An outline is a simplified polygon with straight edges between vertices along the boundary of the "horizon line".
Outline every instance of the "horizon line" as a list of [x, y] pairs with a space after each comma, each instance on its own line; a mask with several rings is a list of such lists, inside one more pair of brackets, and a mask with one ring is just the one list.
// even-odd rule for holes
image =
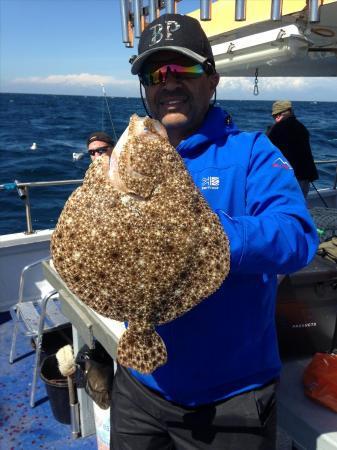
[[[71, 94], [49, 93], [44, 93], [34, 92], [36, 93], [28, 92], [5, 92], [1, 91], [0, 94], [13, 95], [39, 95], [62, 96], [66, 96], [89, 97], [97, 97], [101, 99], [102, 95], [86, 94]], [[274, 102], [276, 98], [268, 99], [256, 99], [258, 98], [250, 99], [243, 99], [237, 98], [239, 99], [217, 99], [217, 101], [249, 101], [270, 102]], [[327, 100], [292, 100], [292, 102], [299, 102], [320, 103], [337, 103], [337, 101]], [[108, 98], [120, 98], [137, 99], [141, 100], [141, 97], [129, 96], [119, 96], [107, 95]]]

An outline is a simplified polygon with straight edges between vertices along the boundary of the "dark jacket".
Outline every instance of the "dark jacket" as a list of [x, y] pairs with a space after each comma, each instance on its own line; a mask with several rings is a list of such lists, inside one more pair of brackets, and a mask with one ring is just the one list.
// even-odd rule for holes
[[305, 126], [292, 115], [275, 124], [267, 131], [267, 135], [274, 145], [279, 148], [294, 170], [295, 175], [298, 180], [306, 180], [313, 181], [319, 178], [313, 158], [309, 140], [309, 133]]

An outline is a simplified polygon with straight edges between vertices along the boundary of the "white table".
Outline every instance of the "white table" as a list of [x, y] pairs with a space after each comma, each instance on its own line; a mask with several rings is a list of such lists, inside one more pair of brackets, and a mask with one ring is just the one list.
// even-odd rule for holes
[[[116, 362], [117, 344], [120, 336], [125, 329], [124, 324], [101, 316], [96, 313], [79, 300], [70, 290], [49, 262], [44, 262], [43, 267], [46, 278], [53, 287], [58, 291], [61, 304], [62, 311], [72, 324], [73, 328], [73, 342], [74, 354], [76, 355], [81, 347], [85, 344], [93, 348], [95, 338], [100, 343]], [[93, 403], [90, 397], [86, 393], [84, 389], [77, 389], [77, 393], [79, 405], [81, 436], [85, 437], [96, 433], [94, 418]]]

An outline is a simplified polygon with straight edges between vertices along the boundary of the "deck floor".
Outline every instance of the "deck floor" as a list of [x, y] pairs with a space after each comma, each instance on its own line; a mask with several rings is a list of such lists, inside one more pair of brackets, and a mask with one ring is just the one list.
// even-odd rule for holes
[[7, 313], [0, 313], [0, 320], [0, 431], [0, 448], [5, 450], [24, 450], [37, 449], [60, 450], [76, 449], [87, 450], [97, 449], [96, 436], [91, 436], [86, 438], [72, 439], [70, 425], [66, 425], [59, 422], [54, 418], [47, 395], [44, 383], [41, 379], [38, 380], [36, 394], [37, 405], [32, 409], [29, 405], [30, 390], [33, 372], [34, 352], [28, 338], [18, 332], [17, 347], [17, 358], [13, 364], [9, 364], [8, 360], [12, 334], [13, 324]]
[[[0, 346], [1, 350], [0, 357], [0, 448], [5, 450], [28, 450], [37, 449], [60, 450], [77, 449], [86, 450], [97, 449], [96, 436], [76, 439], [72, 439], [70, 425], [61, 424], [54, 418], [47, 395], [44, 383], [39, 377], [36, 394], [36, 405], [33, 409], [29, 405], [30, 390], [32, 379], [32, 370], [34, 359], [34, 352], [28, 338], [18, 332], [17, 345], [17, 358], [13, 364], [9, 364], [8, 360], [11, 342], [13, 324], [8, 313], [0, 313]], [[277, 450], [291, 450], [291, 441], [285, 433], [279, 431]]]

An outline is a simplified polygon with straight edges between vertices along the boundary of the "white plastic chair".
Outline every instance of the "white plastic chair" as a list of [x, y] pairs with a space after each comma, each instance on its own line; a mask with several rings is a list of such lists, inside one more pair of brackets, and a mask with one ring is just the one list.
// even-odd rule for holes
[[[33, 370], [33, 379], [31, 388], [30, 403], [31, 408], [35, 406], [35, 396], [38, 373], [40, 368], [40, 358], [41, 354], [43, 333], [48, 330], [50, 331], [70, 322], [62, 313], [59, 307], [59, 303], [57, 291], [45, 280], [43, 282], [44, 288], [42, 292], [41, 289], [34, 290], [40, 293], [36, 298], [24, 299], [24, 287], [30, 284], [41, 285], [41, 278], [43, 279], [41, 263], [49, 259], [41, 259], [28, 265], [22, 270], [20, 279], [18, 303], [12, 307], [10, 311], [14, 324], [11, 347], [9, 358], [9, 362], [13, 363], [16, 350], [16, 340], [20, 324], [24, 334], [28, 337], [33, 338], [36, 343], [36, 347], [35, 360]], [[39, 282], [33, 275], [33, 268], [40, 270]]]

